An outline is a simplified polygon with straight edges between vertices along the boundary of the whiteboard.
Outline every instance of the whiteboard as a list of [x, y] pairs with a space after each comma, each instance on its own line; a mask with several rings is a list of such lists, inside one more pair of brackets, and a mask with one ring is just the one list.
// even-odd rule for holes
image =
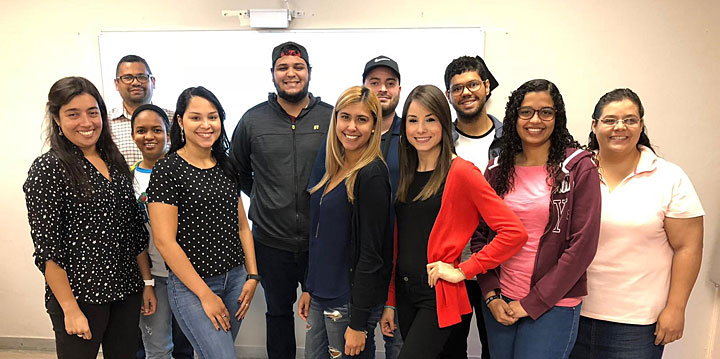
[[443, 75], [446, 67], [453, 59], [463, 55], [484, 56], [485, 32], [479, 28], [429, 28], [424, 29], [359, 29], [355, 30], [207, 31], [102, 32], [99, 36], [103, 96], [109, 108], [121, 106], [122, 101], [114, 86], [115, 69], [119, 59], [128, 54], [138, 55], [146, 59], [157, 81], [152, 103], [174, 110], [178, 95], [187, 87], [202, 85], [216, 94], [227, 113], [226, 130], [231, 135], [237, 122], [247, 109], [266, 100], [269, 92], [275, 92], [270, 69], [272, 48], [286, 41], [294, 41], [306, 47], [312, 69], [309, 91], [333, 106], [342, 91], [351, 86], [361, 84], [365, 62], [379, 55], [390, 56], [400, 65], [402, 93], [397, 111], [401, 112], [405, 97], [416, 85], [433, 84], [445, 91]]

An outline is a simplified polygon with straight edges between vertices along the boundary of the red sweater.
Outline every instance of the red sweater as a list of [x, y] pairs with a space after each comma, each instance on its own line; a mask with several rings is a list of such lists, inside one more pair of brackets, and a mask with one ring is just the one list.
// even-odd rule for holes
[[[481, 171], [470, 162], [458, 157], [452, 163], [447, 177], [442, 198], [442, 204], [429, 238], [427, 259], [429, 263], [441, 261], [460, 267], [468, 279], [489, 270], [496, 267], [519, 251], [527, 240], [527, 234], [519, 219], [504, 203], [486, 181]], [[454, 284], [440, 279], [435, 286], [439, 327], [451, 326], [461, 321], [461, 315], [472, 312], [463, 280]], [[459, 263], [461, 253], [482, 219], [497, 234], [491, 242], [465, 262]], [[395, 306], [395, 275], [394, 270], [389, 289], [387, 305]], [[397, 234], [395, 240], [395, 258], [397, 258]]]

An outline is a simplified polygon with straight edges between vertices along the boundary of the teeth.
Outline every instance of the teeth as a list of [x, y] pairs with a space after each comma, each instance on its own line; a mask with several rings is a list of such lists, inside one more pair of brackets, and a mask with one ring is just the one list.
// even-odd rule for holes
[[416, 141], [421, 142], [426, 142], [430, 140], [430, 137], [415, 137]]
[[85, 136], [89, 136], [93, 134], [94, 130], [89, 130], [87, 131], [78, 131], [81, 135]]
[[345, 137], [351, 140], [357, 139], [360, 136], [356, 135], [349, 135], [345, 134]]
[[536, 133], [536, 134], [541, 132], [545, 129], [531, 128], [526, 128], [527, 131], [531, 133]]
[[213, 134], [211, 133], [197, 133], [197, 135], [201, 137], [208, 138]]

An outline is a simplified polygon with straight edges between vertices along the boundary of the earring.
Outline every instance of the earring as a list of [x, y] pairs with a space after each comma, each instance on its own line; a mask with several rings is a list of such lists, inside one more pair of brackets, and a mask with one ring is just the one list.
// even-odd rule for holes
[[371, 133], [375, 133], [375, 132], [374, 128], [372, 131], [371, 129]]
[[181, 142], [185, 142], [184, 130], [185, 129], [181, 128]]
[[59, 136], [63, 137], [63, 133], [61, 128], [59, 127], [58, 126]]

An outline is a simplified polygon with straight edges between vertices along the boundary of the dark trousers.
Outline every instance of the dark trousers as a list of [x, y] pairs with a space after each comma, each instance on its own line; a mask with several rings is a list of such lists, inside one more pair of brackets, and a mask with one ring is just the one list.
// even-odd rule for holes
[[398, 313], [398, 322], [404, 343], [398, 359], [437, 358], [455, 326], [440, 328], [438, 323], [436, 298], [434, 288], [429, 288], [426, 275], [415, 278], [399, 275], [396, 279], [396, 301]]
[[55, 336], [58, 359], [93, 359], [97, 357], [100, 346], [102, 345], [104, 358], [111, 359], [124, 359], [133, 358], [136, 352], [137, 330], [139, 322], [139, 312], [143, 294], [138, 293], [128, 296], [124, 300], [103, 304], [90, 304], [78, 302], [80, 309], [87, 319], [91, 333], [92, 339], [86, 340], [75, 335], [68, 335], [65, 329], [64, 313], [58, 302], [54, 296], [45, 304], [52, 323]]
[[261, 283], [264, 289], [267, 308], [266, 317], [266, 346], [269, 359], [282, 359], [295, 358], [296, 346], [294, 326], [294, 304], [297, 298], [297, 287], [303, 280], [307, 266], [308, 256], [308, 251], [296, 253], [267, 246], [255, 240], [255, 252], [259, 273], [262, 277]]
[[[446, 359], [467, 359], [467, 339], [469, 334], [473, 313], [462, 315], [462, 322], [455, 326], [439, 357], [437, 358]], [[490, 354], [486, 329], [483, 317], [482, 306], [485, 306], [484, 297], [477, 280], [466, 280], [465, 284], [471, 306], [472, 306], [476, 316], [476, 322], [480, 340], [482, 345], [482, 359], [490, 359]]]
[[[172, 357], [175, 359], [194, 359], [194, 350], [191, 344], [178, 325], [174, 315], [172, 315], [172, 338], [173, 346]], [[141, 334], [138, 327], [138, 347], [136, 355], [136, 359], [145, 359], [145, 352]]]

